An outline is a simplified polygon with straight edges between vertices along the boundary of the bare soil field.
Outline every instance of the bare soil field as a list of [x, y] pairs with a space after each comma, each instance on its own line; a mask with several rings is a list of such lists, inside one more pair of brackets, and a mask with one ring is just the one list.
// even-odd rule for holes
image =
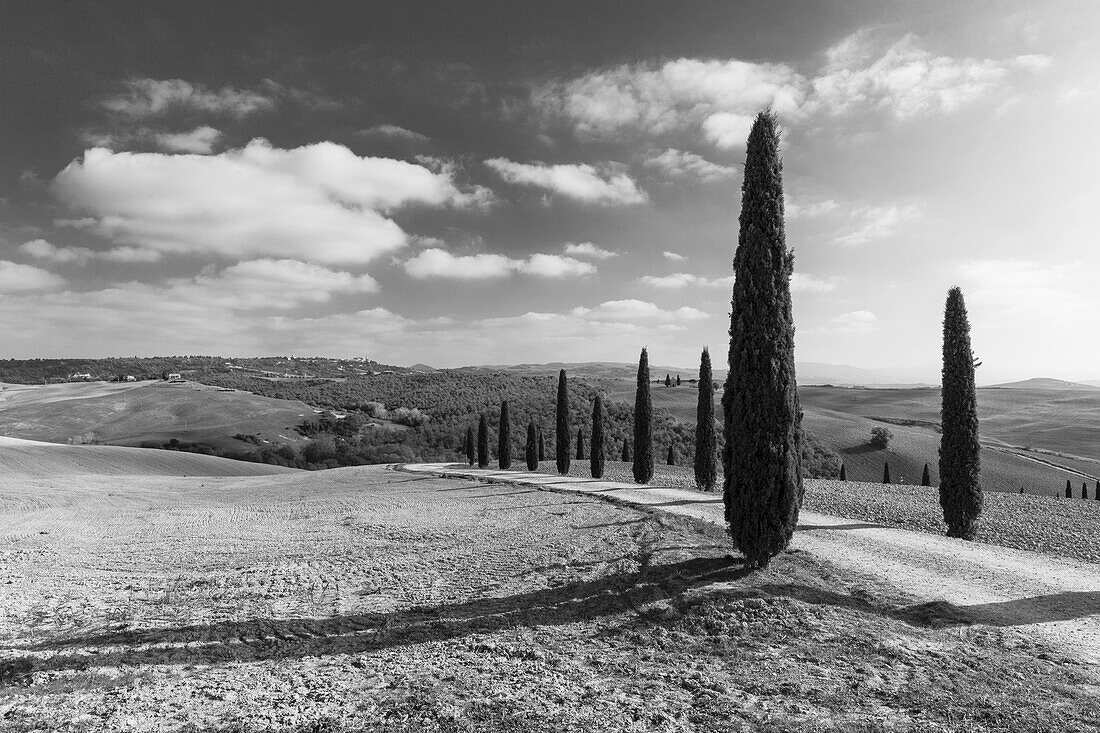
[[204, 442], [218, 448], [246, 450], [250, 446], [233, 438], [235, 434], [257, 435], [273, 443], [294, 443], [305, 439], [294, 431], [301, 421], [315, 417], [312, 408], [302, 402], [273, 399], [238, 391], [223, 391], [215, 387], [189, 382], [146, 381], [127, 383], [92, 382], [51, 385], [21, 385], [5, 384], [0, 392], [0, 434], [59, 443], [109, 443], [117, 445], [135, 445], [147, 440], [166, 442], [172, 438], [190, 442]]
[[1084, 730], [1100, 725], [1096, 670], [1054, 653], [1012, 627], [933, 622], [909, 611], [911, 598], [848, 573], [807, 552], [787, 553], [764, 572], [746, 575], [722, 532], [685, 519], [608, 504], [598, 499], [365, 467], [258, 477], [0, 476], [0, 723], [5, 731], [253, 731], [601, 731], [995, 731]]

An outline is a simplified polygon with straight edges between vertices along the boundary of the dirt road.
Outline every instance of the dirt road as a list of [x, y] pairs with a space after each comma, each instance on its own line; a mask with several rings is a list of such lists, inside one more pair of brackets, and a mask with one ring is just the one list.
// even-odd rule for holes
[[[1100, 664], [1100, 568], [1095, 564], [1056, 558], [1019, 550], [869, 524], [803, 511], [791, 548], [807, 551], [850, 573], [884, 582], [926, 602], [911, 611], [924, 622], [969, 623], [1021, 629], [1089, 664]], [[584, 494], [692, 517], [724, 527], [721, 497], [688, 490], [612, 482], [579, 481], [575, 479], [510, 471], [480, 470], [452, 464], [406, 465], [406, 471], [513, 483]]]

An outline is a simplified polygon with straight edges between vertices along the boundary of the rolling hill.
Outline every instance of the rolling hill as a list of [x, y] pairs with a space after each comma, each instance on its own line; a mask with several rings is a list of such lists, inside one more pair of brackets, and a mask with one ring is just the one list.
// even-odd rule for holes
[[107, 443], [117, 445], [137, 445], [145, 441], [166, 442], [174, 438], [181, 441], [206, 443], [216, 448], [243, 450], [250, 446], [232, 437], [238, 433], [258, 436], [260, 440], [272, 443], [295, 443], [304, 439], [294, 431], [296, 426], [315, 412], [303, 402], [276, 399], [189, 382], [144, 381], [127, 383], [92, 382], [34, 386], [7, 384], [0, 389], [0, 434], [56, 443]]

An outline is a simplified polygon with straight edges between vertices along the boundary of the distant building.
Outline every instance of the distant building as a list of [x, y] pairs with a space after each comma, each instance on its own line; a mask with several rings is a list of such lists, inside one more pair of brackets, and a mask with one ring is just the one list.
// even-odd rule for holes
[[130, 375], [126, 375], [124, 379], [125, 382], [136, 382], [137, 380], [136, 376]]
[[89, 373], [74, 373], [69, 376], [69, 381], [75, 382], [80, 381], [93, 381], [93, 376]]
[[180, 373], [168, 373], [167, 378], [168, 381], [184, 381]]

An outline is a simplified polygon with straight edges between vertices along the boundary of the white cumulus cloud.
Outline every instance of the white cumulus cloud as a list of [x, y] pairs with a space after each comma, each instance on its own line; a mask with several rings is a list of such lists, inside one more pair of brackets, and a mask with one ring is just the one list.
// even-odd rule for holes
[[65, 284], [65, 280], [58, 275], [37, 267], [4, 260], [0, 260], [0, 295], [28, 293], [61, 289]]
[[534, 254], [525, 259], [516, 259], [497, 254], [484, 253], [471, 255], [456, 255], [439, 248], [431, 248], [422, 251], [404, 263], [405, 271], [414, 278], [440, 278], [470, 280], [502, 278], [517, 273], [540, 277], [559, 278], [595, 274], [595, 265], [569, 257], [546, 254]]
[[176, 133], [161, 132], [154, 135], [154, 139], [160, 148], [169, 152], [176, 152], [202, 154], [208, 154], [212, 152], [213, 147], [221, 137], [221, 131], [209, 126], [201, 126], [188, 132]]
[[714, 163], [697, 154], [680, 150], [674, 148], [670, 148], [658, 153], [651, 154], [642, 165], [657, 172], [666, 178], [678, 180], [690, 178], [694, 178], [707, 182], [715, 181], [736, 176], [738, 172], [737, 166], [725, 166]]
[[485, 165], [496, 172], [505, 181], [516, 185], [537, 187], [583, 203], [602, 205], [627, 205], [645, 203], [648, 199], [646, 193], [638, 188], [634, 180], [617, 167], [608, 165], [598, 167], [588, 164], [560, 164], [550, 165], [538, 162], [527, 164], [514, 162], [503, 158], [485, 160]]
[[225, 87], [219, 90], [209, 89], [200, 84], [195, 84], [179, 79], [158, 80], [147, 78], [136, 78], [125, 81], [126, 93], [103, 100], [101, 104], [107, 110], [126, 117], [137, 119], [160, 115], [177, 109], [227, 115], [238, 118], [274, 107], [275, 100], [270, 96], [252, 91]]
[[361, 263], [406, 244], [406, 234], [384, 214], [406, 205], [461, 206], [471, 204], [471, 194], [459, 190], [449, 173], [437, 173], [419, 165], [383, 158], [359, 157], [343, 146], [326, 142], [283, 151], [258, 138], [243, 148], [212, 155], [174, 155], [120, 152], [95, 147], [61, 171], [51, 184], [55, 197], [75, 211], [91, 215], [92, 223], [80, 225], [128, 246], [164, 253], [212, 253], [235, 258], [260, 257], [288, 258], [327, 263]]
[[600, 247], [590, 242], [574, 243], [570, 242], [565, 244], [564, 251], [566, 255], [602, 260], [617, 257], [618, 253]]

